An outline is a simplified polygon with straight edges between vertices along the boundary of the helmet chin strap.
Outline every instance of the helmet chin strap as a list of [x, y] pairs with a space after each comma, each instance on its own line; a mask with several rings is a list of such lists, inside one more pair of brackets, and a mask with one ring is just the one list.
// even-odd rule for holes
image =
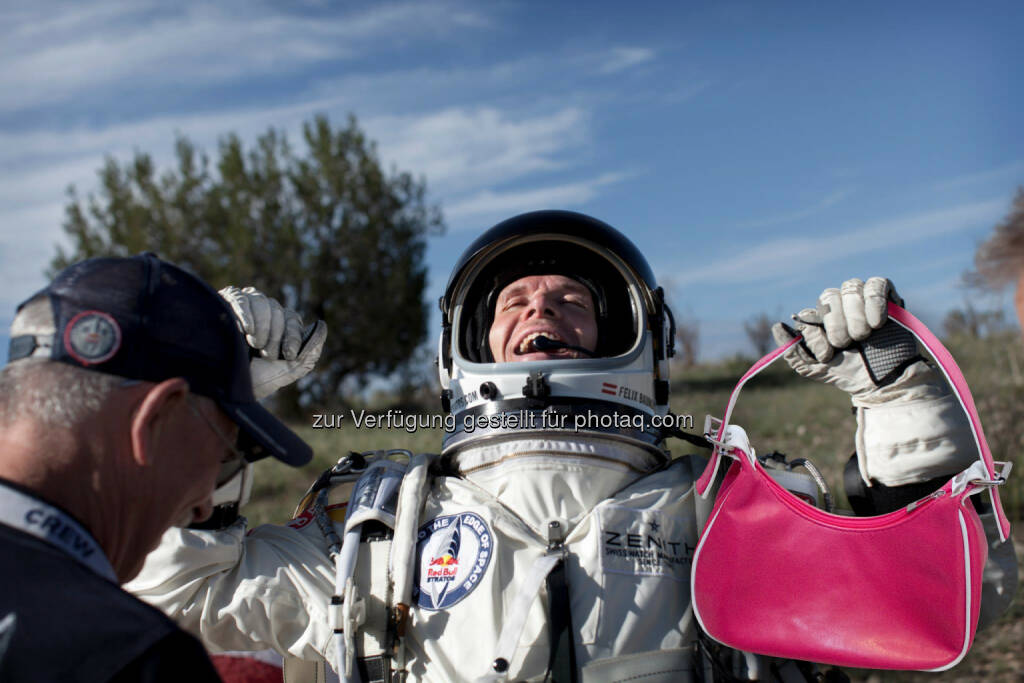
[[570, 349], [584, 354], [589, 357], [594, 357], [594, 352], [579, 346], [572, 345], [559, 341], [554, 340], [542, 335], [532, 339], [531, 346], [537, 351], [550, 351], [564, 349]]

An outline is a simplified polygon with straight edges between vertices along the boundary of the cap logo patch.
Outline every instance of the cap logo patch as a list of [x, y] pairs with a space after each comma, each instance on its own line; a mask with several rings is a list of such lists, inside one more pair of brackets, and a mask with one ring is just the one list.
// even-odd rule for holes
[[79, 313], [69, 321], [64, 334], [64, 347], [71, 357], [86, 366], [102, 363], [113, 357], [120, 348], [122, 337], [120, 326], [112, 316], [104, 312], [92, 310]]
[[418, 555], [417, 578], [413, 596], [421, 608], [429, 610], [441, 610], [455, 605], [476, 588], [487, 569], [492, 555], [493, 536], [483, 519], [473, 513], [462, 514], [438, 517], [422, 526], [418, 533]]

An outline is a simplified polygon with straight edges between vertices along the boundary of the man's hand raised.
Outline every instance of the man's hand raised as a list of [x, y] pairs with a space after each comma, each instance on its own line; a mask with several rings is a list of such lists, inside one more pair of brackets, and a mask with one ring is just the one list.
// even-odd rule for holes
[[326, 322], [320, 320], [309, 330], [304, 331], [301, 317], [293, 310], [284, 307], [277, 301], [252, 287], [240, 288], [229, 286], [219, 292], [232, 308], [247, 342], [256, 354], [250, 363], [254, 393], [257, 399], [265, 398], [279, 389], [300, 379], [311, 371], [322, 353], [327, 334]]
[[894, 322], [888, 320], [887, 302], [904, 303], [887, 278], [873, 277], [865, 283], [859, 279], [846, 280], [840, 288], [825, 289], [820, 296], [816, 308], [804, 308], [794, 317], [796, 329], [782, 323], [776, 323], [771, 330], [778, 345], [783, 345], [800, 333], [804, 341], [786, 353], [786, 360], [795, 371], [804, 376], [833, 384], [851, 395], [855, 403], [883, 393], [877, 390], [894, 383], [908, 366], [922, 358], [912, 334]]

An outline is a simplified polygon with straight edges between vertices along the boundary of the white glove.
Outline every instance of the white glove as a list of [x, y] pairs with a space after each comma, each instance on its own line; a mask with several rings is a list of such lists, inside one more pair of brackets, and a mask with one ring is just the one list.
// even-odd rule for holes
[[308, 339], [303, 345], [303, 326], [300, 316], [293, 310], [285, 308], [273, 298], [268, 297], [252, 287], [240, 288], [229, 286], [218, 292], [230, 305], [251, 348], [259, 352], [259, 356], [252, 359], [250, 366], [255, 397], [259, 400], [270, 395], [282, 387], [297, 381], [312, 370], [320, 356], [326, 339], [327, 331], [326, 322], [319, 320]]
[[[912, 334], [887, 317], [887, 301], [903, 303], [889, 279], [874, 277], [865, 283], [858, 279], [845, 281], [840, 289], [824, 289], [815, 308], [804, 309], [793, 319], [804, 340], [784, 355], [791, 367], [801, 375], [834, 385], [850, 394], [857, 413], [856, 447], [862, 477], [870, 487], [872, 478], [888, 486], [919, 482], [959, 472], [978, 456], [966, 416], [939, 371], [924, 361]], [[779, 322], [771, 329], [779, 346], [791, 340], [797, 331]]]
[[[885, 388], [896, 381], [908, 365], [921, 358], [914, 336], [897, 324], [888, 321], [886, 306], [889, 300], [903, 304], [889, 279], [874, 277], [866, 283], [858, 279], [846, 280], [841, 289], [831, 288], [824, 290], [820, 296], [817, 308], [806, 308], [793, 318], [805, 341], [793, 347], [786, 355], [786, 360], [794, 370], [803, 376], [833, 384], [850, 394], [855, 405], [872, 404], [887, 401]], [[781, 346], [797, 335], [792, 328], [777, 322], [772, 329], [775, 340]]]

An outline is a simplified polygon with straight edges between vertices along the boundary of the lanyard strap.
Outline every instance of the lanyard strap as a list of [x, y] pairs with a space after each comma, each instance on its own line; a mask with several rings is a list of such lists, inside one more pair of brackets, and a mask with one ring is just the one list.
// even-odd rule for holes
[[60, 549], [97, 574], [115, 583], [117, 579], [109, 560], [90, 533], [68, 514], [55, 507], [23, 493], [0, 482], [0, 523], [37, 537]]
[[549, 659], [547, 673], [545, 680], [554, 683], [576, 683], [578, 679], [578, 670], [575, 653], [574, 635], [570, 605], [570, 593], [567, 578], [564, 558], [561, 558], [547, 576], [546, 582], [548, 593], [548, 624], [550, 639]]
[[[931, 354], [968, 417], [974, 440], [979, 452], [979, 460], [992, 482], [999, 480], [991, 453], [985, 437], [973, 398], [964, 376], [950, 353], [922, 322], [910, 313], [892, 302], [888, 302], [888, 314], [890, 318], [912, 333]], [[773, 362], [802, 340], [800, 335], [770, 352], [756, 362], [740, 379], [730, 395], [725, 414], [715, 439], [719, 442], [725, 437], [727, 426], [740, 391], [747, 381]], [[716, 443], [710, 461], [695, 485], [698, 495], [706, 496], [717, 472], [722, 453], [720, 444]], [[997, 486], [990, 486], [989, 491], [1001, 539], [1005, 541], [1009, 537], [1010, 525], [1002, 506]]]

